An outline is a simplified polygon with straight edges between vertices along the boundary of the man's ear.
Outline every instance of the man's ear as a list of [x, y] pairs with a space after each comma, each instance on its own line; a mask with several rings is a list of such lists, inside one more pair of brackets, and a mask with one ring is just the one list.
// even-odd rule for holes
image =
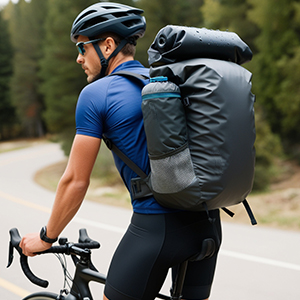
[[103, 47], [104, 45], [104, 49], [102, 50], [104, 55], [107, 55], [108, 58], [113, 52], [116, 48], [116, 45], [114, 39], [110, 37], [107, 37], [105, 41], [102, 44]]

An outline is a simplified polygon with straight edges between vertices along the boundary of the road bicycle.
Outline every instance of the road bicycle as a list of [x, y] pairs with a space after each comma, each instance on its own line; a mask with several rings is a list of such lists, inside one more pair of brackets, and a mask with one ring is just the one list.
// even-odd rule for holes
[[[47, 292], [40, 292], [29, 295], [22, 300], [93, 300], [89, 286], [89, 282], [93, 281], [104, 285], [106, 281], [106, 276], [98, 271], [91, 261], [91, 249], [96, 249], [100, 248], [100, 244], [96, 241], [92, 240], [88, 235], [86, 229], [80, 229], [78, 243], [69, 243], [67, 238], [59, 238], [59, 246], [53, 246], [49, 249], [43, 252], [37, 253], [38, 254], [52, 253], [58, 256], [63, 268], [65, 282], [63, 287], [58, 294]], [[198, 260], [209, 258], [215, 253], [215, 243], [213, 239], [208, 238], [203, 241], [201, 251], [196, 255], [185, 261], [180, 264], [178, 273], [171, 290], [171, 296], [164, 295], [159, 293], [156, 298], [168, 300], [178, 300], [183, 299], [181, 295], [187, 266], [188, 262]], [[39, 278], [33, 274], [28, 264], [28, 257], [22, 254], [22, 250], [19, 246], [21, 239], [18, 229], [14, 228], [9, 231], [10, 235], [8, 267], [13, 263], [13, 253], [15, 248], [20, 255], [20, 261], [21, 267], [24, 273], [31, 282], [39, 286], [46, 288], [48, 285], [48, 281]], [[66, 267], [65, 255], [70, 255], [75, 266], [75, 274], [72, 279]], [[60, 254], [64, 255], [61, 258]]]

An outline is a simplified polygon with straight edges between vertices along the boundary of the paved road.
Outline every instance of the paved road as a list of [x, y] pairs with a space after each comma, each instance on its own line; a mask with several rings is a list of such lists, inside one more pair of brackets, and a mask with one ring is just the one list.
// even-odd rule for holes
[[[223, 223], [223, 244], [219, 259], [211, 300], [265, 300], [300, 299], [300, 234], [296, 232], [283, 231], [230, 223]], [[53, 193], [42, 188], [33, 182], [33, 177], [36, 171], [45, 166], [50, 165], [64, 158], [57, 144], [39, 144], [33, 147], [0, 154], [0, 201], [1, 205], [0, 216], [1, 220], [0, 235], [1, 244], [0, 257], [0, 291], [1, 299], [10, 300], [20, 299], [28, 293], [40, 290], [25, 279], [19, 267], [17, 253], [12, 268], [7, 269], [8, 230], [13, 227], [19, 228], [21, 234], [38, 230], [47, 222], [54, 197]], [[91, 237], [100, 241], [102, 245], [101, 249], [94, 252], [93, 257], [95, 264], [101, 272], [106, 273], [112, 253], [125, 230], [132, 214], [129, 210], [97, 204], [86, 201], [73, 221], [65, 230], [63, 234], [73, 241], [77, 240], [78, 229], [86, 227]], [[60, 264], [54, 256], [46, 255], [29, 260], [30, 264], [37, 275], [50, 281], [49, 291], [57, 291], [62, 287], [63, 279]], [[102, 299], [102, 286], [91, 284], [95, 300]], [[169, 289], [169, 277], [163, 288], [164, 293]]]

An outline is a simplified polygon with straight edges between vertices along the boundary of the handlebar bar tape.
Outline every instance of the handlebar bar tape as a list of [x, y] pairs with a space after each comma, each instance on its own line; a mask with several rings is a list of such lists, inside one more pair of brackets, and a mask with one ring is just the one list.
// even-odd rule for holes
[[20, 258], [20, 261], [21, 267], [23, 271], [26, 276], [32, 283], [44, 288], [47, 288], [49, 284], [49, 282], [45, 280], [39, 278], [35, 275], [32, 272], [29, 267], [28, 262], [28, 257], [22, 254]]

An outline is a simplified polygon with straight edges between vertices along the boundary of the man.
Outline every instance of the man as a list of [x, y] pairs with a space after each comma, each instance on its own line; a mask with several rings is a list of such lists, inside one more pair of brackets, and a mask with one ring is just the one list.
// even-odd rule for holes
[[[80, 94], [76, 110], [76, 133], [66, 170], [59, 183], [52, 212], [46, 227], [38, 234], [31, 234], [24, 237], [20, 245], [25, 255], [32, 256], [36, 252], [48, 249], [77, 212], [83, 200], [89, 184], [90, 175], [104, 134], [146, 173], [150, 172], [141, 108], [141, 88], [147, 81], [137, 81], [121, 75], [106, 76], [118, 71], [129, 71], [148, 76], [148, 70], [134, 59], [135, 45], [138, 38], [143, 36], [146, 25], [142, 10], [111, 2], [100, 2], [89, 7], [80, 13], [73, 23], [71, 34], [72, 41], [76, 43], [79, 53], [77, 61], [86, 73], [89, 84]], [[202, 240], [215, 235], [205, 213], [181, 212], [161, 207], [152, 196], [139, 200], [132, 200], [134, 214], [129, 227], [118, 247], [112, 260], [107, 279], [104, 299], [116, 300], [137, 299], [154, 299], [163, 284], [169, 268], [173, 267], [174, 275], [178, 264], [200, 251]], [[188, 268], [183, 294], [186, 299], [208, 299], [215, 269], [217, 253], [213, 258], [199, 262], [191, 263]], [[131, 193], [130, 180], [138, 176], [118, 158], [114, 156], [116, 166], [127, 188]], [[217, 220], [217, 227], [220, 234], [219, 212], [211, 212]]]

